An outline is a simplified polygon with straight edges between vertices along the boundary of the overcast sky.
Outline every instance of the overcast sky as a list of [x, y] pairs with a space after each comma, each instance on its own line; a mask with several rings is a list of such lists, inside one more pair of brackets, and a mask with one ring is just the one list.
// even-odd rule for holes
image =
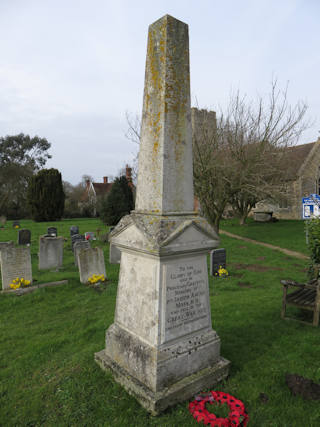
[[53, 157], [46, 165], [61, 170], [64, 180], [77, 184], [83, 174], [91, 174], [96, 182], [101, 182], [103, 176], [116, 176], [121, 168], [132, 160], [136, 147], [125, 138], [127, 126], [125, 116], [126, 111], [141, 114], [148, 26], [167, 13], [189, 24], [192, 105], [212, 109], [226, 106], [231, 90], [238, 90], [250, 99], [259, 94], [263, 96], [269, 94], [271, 79], [275, 76], [283, 89], [289, 81], [289, 102], [295, 105], [300, 99], [308, 104], [308, 117], [314, 123], [301, 138], [300, 143], [312, 142], [318, 138], [320, 127], [320, 96], [319, 83], [320, 61], [319, 0], [164, 0], [156, 2], [151, 0], [0, 0], [0, 136], [22, 133], [44, 137], [52, 144], [50, 151]]

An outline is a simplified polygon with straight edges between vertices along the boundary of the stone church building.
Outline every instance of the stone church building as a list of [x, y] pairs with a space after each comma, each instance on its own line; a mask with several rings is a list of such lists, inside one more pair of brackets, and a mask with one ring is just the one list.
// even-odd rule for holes
[[314, 142], [306, 144], [293, 146], [287, 148], [286, 161], [288, 175], [286, 183], [286, 188], [287, 198], [278, 204], [274, 204], [265, 202], [259, 202], [253, 211], [268, 211], [273, 212], [273, 216], [280, 219], [302, 219], [302, 198], [314, 194], [320, 194], [320, 137], [318, 140]]

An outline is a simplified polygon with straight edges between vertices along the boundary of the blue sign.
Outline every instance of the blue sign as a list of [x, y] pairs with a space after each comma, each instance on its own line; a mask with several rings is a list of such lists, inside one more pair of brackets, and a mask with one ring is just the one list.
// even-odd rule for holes
[[302, 198], [302, 218], [305, 219], [310, 219], [314, 217], [319, 217], [320, 215], [320, 196], [317, 194], [311, 194], [310, 196]]

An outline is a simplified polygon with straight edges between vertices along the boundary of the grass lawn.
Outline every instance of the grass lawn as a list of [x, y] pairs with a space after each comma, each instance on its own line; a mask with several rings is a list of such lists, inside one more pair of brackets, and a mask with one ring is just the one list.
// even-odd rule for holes
[[[113, 321], [119, 266], [108, 264], [108, 244], [103, 245], [109, 282], [107, 288], [100, 293], [81, 284], [74, 265], [68, 230], [73, 223], [79, 225], [81, 232], [105, 229], [98, 220], [65, 220], [56, 224], [59, 234], [69, 238], [65, 245], [63, 270], [57, 273], [37, 271], [38, 236], [46, 232], [47, 224], [21, 221], [21, 226], [32, 229], [32, 256], [34, 277], [40, 282], [68, 279], [69, 284], [54, 288], [43, 288], [22, 296], [0, 295], [0, 426], [199, 426], [188, 412], [186, 401], [168, 410], [159, 417], [152, 417], [107, 374], [96, 365], [93, 359], [94, 353], [104, 348], [105, 331]], [[232, 362], [230, 377], [216, 388], [231, 394], [243, 401], [250, 416], [249, 426], [310, 427], [320, 425], [320, 401], [306, 401], [299, 397], [293, 397], [285, 383], [285, 372], [296, 373], [320, 383], [320, 329], [294, 322], [284, 321], [280, 318], [282, 289], [279, 282], [281, 278], [306, 279], [305, 262], [259, 246], [222, 236], [221, 246], [226, 248], [229, 276], [225, 279], [210, 278], [210, 293], [213, 327], [218, 333], [222, 343], [221, 354]], [[1, 241], [16, 239], [17, 231], [12, 229], [10, 223], [0, 233]], [[269, 398], [266, 404], [261, 401], [259, 394], [264, 392]]]
[[306, 243], [306, 238], [304, 228], [305, 222], [302, 220], [280, 220], [274, 223], [260, 223], [255, 221], [251, 218], [248, 217], [247, 224], [241, 226], [238, 219], [230, 219], [222, 220], [220, 224], [220, 229], [245, 237], [279, 246], [283, 248], [289, 249], [309, 255]]

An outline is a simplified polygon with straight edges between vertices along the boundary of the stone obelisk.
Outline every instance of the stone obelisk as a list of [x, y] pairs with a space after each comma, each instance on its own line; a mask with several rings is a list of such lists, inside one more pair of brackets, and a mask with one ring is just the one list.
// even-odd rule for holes
[[230, 362], [220, 356], [220, 340], [216, 332], [212, 330], [206, 257], [208, 252], [219, 245], [219, 238], [206, 220], [193, 211], [193, 184], [190, 100], [189, 47], [187, 24], [167, 15], [149, 26], [139, 164], [139, 169], [135, 211], [121, 220], [110, 236], [110, 242], [121, 250], [121, 261], [114, 323], [106, 331], [106, 348], [95, 354], [95, 358], [102, 368], [112, 371], [115, 379], [123, 385], [146, 409], [155, 414], [178, 402], [189, 398], [202, 389], [213, 386], [227, 376]]

